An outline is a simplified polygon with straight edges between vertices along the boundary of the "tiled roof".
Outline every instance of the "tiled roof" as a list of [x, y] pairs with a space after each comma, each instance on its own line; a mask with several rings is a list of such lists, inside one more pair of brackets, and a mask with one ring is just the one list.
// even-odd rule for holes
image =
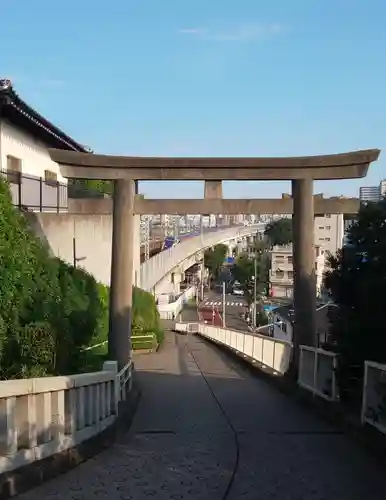
[[19, 96], [15, 91], [10, 80], [0, 78], [0, 118], [5, 118], [19, 128], [26, 131], [39, 138], [45, 143], [51, 147], [80, 152], [90, 152], [89, 148], [77, 142], [41, 115], [24, 101]]

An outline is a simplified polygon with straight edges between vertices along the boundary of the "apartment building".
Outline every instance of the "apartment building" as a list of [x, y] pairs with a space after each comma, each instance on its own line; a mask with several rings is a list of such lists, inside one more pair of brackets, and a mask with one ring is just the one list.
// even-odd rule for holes
[[378, 186], [368, 186], [360, 187], [359, 193], [360, 201], [363, 202], [376, 202], [380, 201], [383, 196], [386, 196], [386, 180], [382, 180]]
[[[270, 294], [272, 297], [285, 298], [293, 298], [293, 281], [294, 277], [293, 266], [293, 251], [292, 244], [285, 246], [274, 246], [271, 252], [271, 269], [269, 274], [270, 288]], [[320, 246], [315, 245], [315, 266], [316, 288], [316, 294], [318, 297], [321, 293], [323, 284], [323, 276], [325, 268], [325, 263], [326, 251]]]
[[316, 216], [314, 226], [314, 237], [315, 245], [321, 247], [326, 252], [334, 254], [343, 246], [345, 232], [344, 215], [342, 214], [326, 214], [323, 216]]

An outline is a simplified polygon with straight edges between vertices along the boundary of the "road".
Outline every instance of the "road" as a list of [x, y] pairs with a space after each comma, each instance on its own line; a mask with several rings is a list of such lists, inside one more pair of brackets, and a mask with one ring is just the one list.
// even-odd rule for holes
[[[227, 294], [225, 297], [225, 323], [228, 328], [244, 331], [248, 329], [246, 323], [243, 318], [243, 314], [247, 307], [246, 301], [243, 297]], [[204, 300], [200, 303], [199, 308], [210, 308], [214, 307], [219, 310], [220, 314], [223, 315], [223, 295], [212, 291], [210, 291], [205, 294]]]

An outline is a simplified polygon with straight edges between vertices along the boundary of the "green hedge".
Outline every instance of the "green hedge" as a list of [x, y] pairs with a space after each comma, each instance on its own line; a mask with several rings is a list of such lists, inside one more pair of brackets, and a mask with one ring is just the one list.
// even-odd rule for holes
[[138, 335], [155, 334], [158, 344], [161, 344], [164, 338], [164, 333], [161, 327], [160, 318], [155, 299], [153, 295], [138, 288], [134, 287], [133, 294], [133, 324], [132, 328], [134, 336]]
[[[97, 351], [84, 351], [85, 347], [95, 345], [107, 340], [109, 288], [95, 281], [93, 276], [80, 268], [76, 268], [56, 258], [52, 258], [42, 241], [31, 232], [23, 215], [13, 207], [8, 185], [4, 179], [0, 178], [0, 377], [4, 379], [37, 376], [74, 373], [85, 370], [95, 362], [94, 355], [98, 354], [99, 358], [106, 355], [106, 348]], [[160, 327], [159, 317], [153, 295], [135, 288], [133, 296], [133, 331], [156, 332], [158, 342], [162, 341], [163, 332]]]
[[149, 334], [141, 335], [133, 335], [132, 338], [132, 346], [133, 350], [146, 349], [153, 350], [157, 348], [158, 343], [156, 335], [153, 333], [147, 333]]

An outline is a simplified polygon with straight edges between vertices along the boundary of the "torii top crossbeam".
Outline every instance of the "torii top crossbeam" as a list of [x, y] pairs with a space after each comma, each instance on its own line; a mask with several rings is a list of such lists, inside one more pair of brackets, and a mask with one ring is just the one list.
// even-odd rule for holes
[[52, 160], [60, 164], [63, 177], [74, 178], [109, 180], [125, 179], [144, 180], [289, 180], [303, 179], [326, 180], [357, 178], [365, 177], [370, 163], [378, 159], [381, 150], [372, 149], [340, 154], [298, 157], [258, 158], [230, 158], [208, 157], [204, 158], [186, 157], [181, 158], [171, 157], [129, 157], [93, 154], [54, 149], [50, 149], [49, 152]]

